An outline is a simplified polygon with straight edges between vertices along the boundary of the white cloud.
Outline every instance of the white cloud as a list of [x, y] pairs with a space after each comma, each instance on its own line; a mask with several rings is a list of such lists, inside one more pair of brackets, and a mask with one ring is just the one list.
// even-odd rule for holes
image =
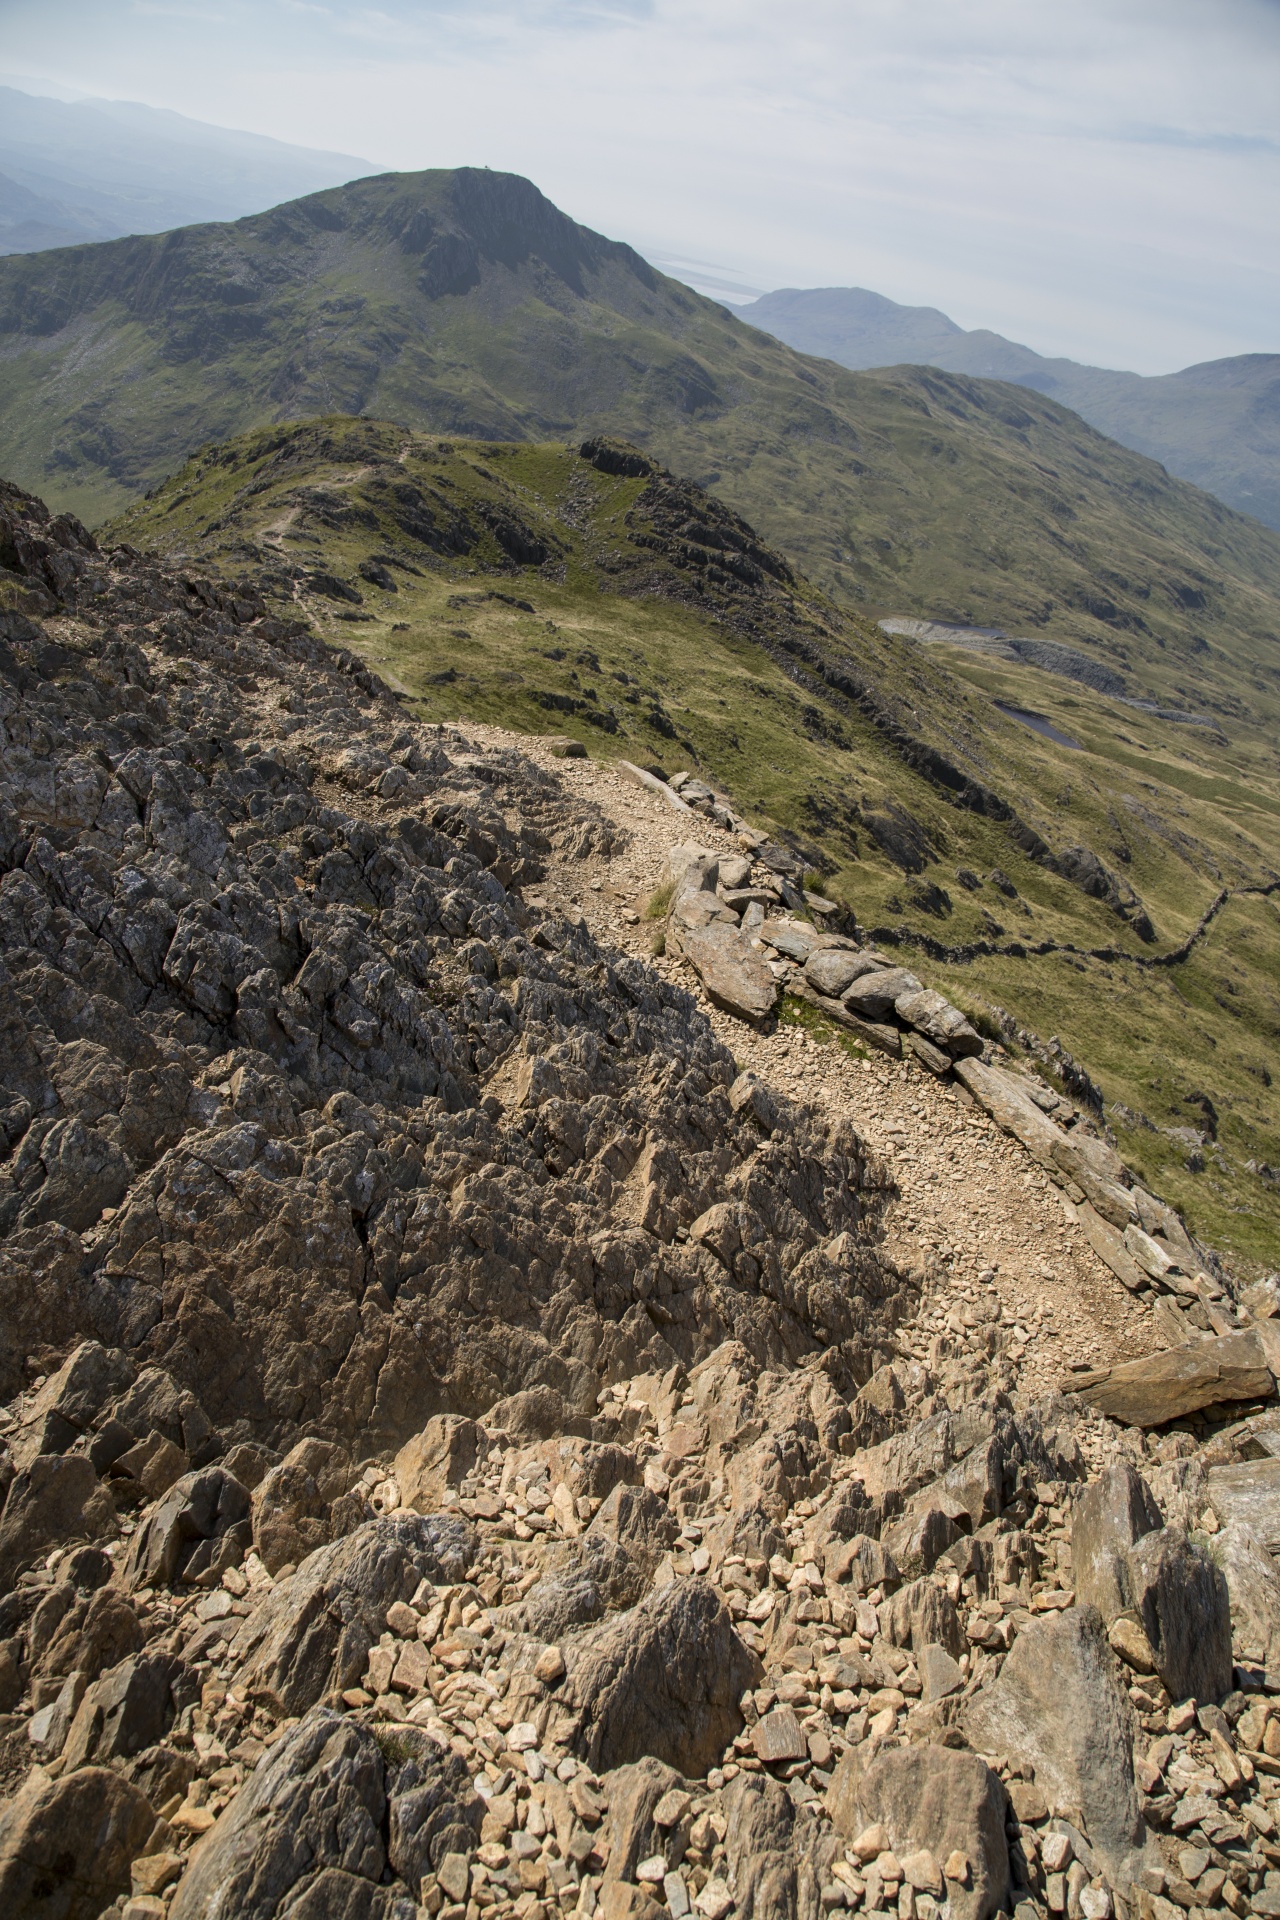
[[63, 48], [64, 82], [404, 168], [474, 163], [525, 172], [574, 216], [664, 258], [719, 264], [681, 269], [701, 285], [861, 284], [1021, 338], [1041, 350], [1154, 371], [1233, 352], [1280, 349], [1280, 272], [1275, 210], [1280, 203], [1280, 8], [1266, 0], [1078, 0], [1068, 9], [1033, 0], [762, 0], [389, 0], [377, 8], [333, 0], [148, 0], [105, 10], [87, 0], [1, 0], [9, 64], [47, 72], [53, 47]]

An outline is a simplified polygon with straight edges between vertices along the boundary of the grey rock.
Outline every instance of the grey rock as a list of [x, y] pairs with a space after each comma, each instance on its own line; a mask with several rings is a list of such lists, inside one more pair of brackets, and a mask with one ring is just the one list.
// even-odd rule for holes
[[[253, 1545], [271, 1574], [287, 1564], [298, 1565], [312, 1550], [349, 1529], [370, 1514], [362, 1501], [346, 1501], [353, 1475], [349, 1453], [337, 1444], [310, 1437], [299, 1441], [281, 1461], [266, 1473], [252, 1497]], [[349, 1515], [341, 1510], [345, 1501], [352, 1509]]]
[[142, 1625], [131, 1599], [115, 1587], [104, 1586], [84, 1596], [71, 1589], [69, 1602], [45, 1640], [38, 1635], [39, 1615], [31, 1623], [31, 1652], [37, 1673], [42, 1677], [80, 1672], [87, 1681], [95, 1681], [102, 1672], [142, 1649], [144, 1637]]
[[[90, 1763], [99, 1765], [133, 1756], [159, 1743], [172, 1723], [178, 1704], [175, 1693], [189, 1677], [181, 1661], [171, 1654], [155, 1652], [131, 1656], [103, 1674], [84, 1695], [67, 1736], [64, 1757], [67, 1772]], [[194, 1697], [197, 1687], [192, 1679], [187, 1689]]]
[[1219, 1702], [1232, 1689], [1232, 1638], [1229, 1593], [1224, 1573], [1205, 1552], [1191, 1543], [1181, 1528], [1169, 1527], [1144, 1534], [1128, 1552], [1129, 1590], [1156, 1658], [1157, 1671], [1174, 1701], [1193, 1698], [1200, 1702]]
[[916, 1662], [921, 1681], [921, 1699], [926, 1704], [948, 1697], [960, 1691], [965, 1683], [965, 1676], [953, 1655], [940, 1645], [929, 1643], [917, 1650]]
[[1215, 1466], [1209, 1469], [1206, 1482], [1209, 1501], [1219, 1521], [1225, 1526], [1240, 1523], [1248, 1528], [1268, 1553], [1280, 1552], [1280, 1458], [1267, 1458], [1234, 1465]]
[[1078, 1603], [1096, 1606], [1108, 1627], [1118, 1614], [1134, 1604], [1129, 1582], [1128, 1550], [1144, 1535], [1163, 1527], [1163, 1517], [1147, 1484], [1129, 1463], [1121, 1463], [1106, 1468], [1098, 1478], [1084, 1489], [1075, 1503], [1072, 1530], [1072, 1558], [1073, 1580]]
[[240, 1627], [230, 1647], [239, 1683], [264, 1696], [281, 1715], [301, 1715], [332, 1690], [355, 1686], [363, 1674], [369, 1651], [386, 1627], [386, 1609], [397, 1600], [408, 1602], [421, 1580], [457, 1581], [470, 1563], [474, 1545], [470, 1532], [460, 1521], [400, 1514], [367, 1522], [352, 1534], [312, 1552], [292, 1576], [273, 1588]]
[[919, 1654], [929, 1645], [938, 1645], [957, 1660], [966, 1649], [965, 1636], [957, 1609], [943, 1588], [930, 1579], [919, 1578], [904, 1586], [890, 1599], [882, 1603], [881, 1614], [882, 1630], [891, 1644], [912, 1649]]
[[829, 1878], [829, 1867], [841, 1848], [832, 1832], [812, 1819], [799, 1819], [792, 1798], [777, 1780], [746, 1773], [733, 1782], [725, 1794], [726, 1858], [740, 1920], [817, 1920], [822, 1913], [818, 1895]]
[[597, 1621], [607, 1612], [634, 1606], [650, 1585], [652, 1566], [647, 1558], [637, 1558], [604, 1533], [589, 1533], [579, 1540], [565, 1543], [550, 1555], [543, 1572], [511, 1614], [514, 1625], [545, 1643], [558, 1642], [564, 1634]]
[[383, 1832], [387, 1806], [383, 1754], [369, 1729], [318, 1708], [275, 1744], [203, 1842], [174, 1896], [169, 1920], [274, 1920], [282, 1911], [324, 1920], [335, 1914], [343, 1920], [388, 1920], [394, 1890], [381, 1884], [387, 1863]]
[[841, 997], [845, 1005], [855, 1012], [872, 1021], [880, 1021], [893, 1012], [899, 998], [919, 993], [923, 985], [915, 975], [905, 968], [891, 967], [869, 972], [856, 979]]
[[811, 954], [805, 964], [805, 974], [810, 983], [821, 993], [838, 998], [860, 977], [867, 973], [878, 971], [877, 965], [858, 952], [825, 947]]
[[676, 1769], [649, 1755], [633, 1763], [618, 1767], [608, 1776], [608, 1816], [601, 1833], [610, 1848], [604, 1876], [610, 1881], [633, 1881], [638, 1863], [666, 1851], [671, 1842], [671, 1830], [658, 1827], [652, 1817], [664, 1795], [683, 1786], [683, 1777]]
[[144, 1850], [155, 1823], [154, 1812], [141, 1790], [107, 1767], [87, 1767], [52, 1781], [43, 1771], [32, 1773], [0, 1810], [0, 1910], [8, 1920], [97, 1920], [102, 1910], [130, 1889], [130, 1863]]
[[81, 1342], [27, 1404], [23, 1425], [10, 1444], [16, 1466], [25, 1467], [39, 1454], [65, 1451], [95, 1420], [108, 1404], [132, 1384], [137, 1370], [123, 1351], [108, 1349], [95, 1341]]
[[1256, 1332], [1251, 1330], [1194, 1342], [1116, 1366], [1103, 1373], [1086, 1376], [1070, 1391], [1111, 1419], [1143, 1428], [1157, 1426], [1214, 1403], [1270, 1398], [1276, 1389]]
[[1005, 1830], [1006, 1794], [998, 1776], [978, 1756], [926, 1744], [879, 1753], [868, 1762], [856, 1747], [843, 1757], [836, 1770], [826, 1800], [836, 1831], [848, 1842], [874, 1823], [883, 1823], [897, 1859], [926, 1848], [941, 1865], [954, 1849], [964, 1854], [970, 1863], [969, 1885], [948, 1884], [948, 1910], [955, 1920], [986, 1920], [1004, 1905], [1009, 1885], [1009, 1864]]
[[[566, 1422], [567, 1412], [562, 1395], [553, 1386], [539, 1385], [505, 1397], [490, 1408], [486, 1418], [489, 1425], [510, 1434], [513, 1439], [549, 1439], [562, 1430]], [[448, 1443], [441, 1435], [440, 1443], [454, 1459], [453, 1471], [457, 1474], [465, 1449], [479, 1446], [478, 1430], [468, 1433], [455, 1425]], [[428, 1425], [427, 1433], [434, 1434], [438, 1431], [434, 1422]]]
[[981, 1055], [984, 1042], [966, 1017], [940, 993], [931, 989], [900, 994], [893, 1005], [898, 1017], [944, 1053], [954, 1058]]
[[560, 1690], [562, 1738], [598, 1772], [652, 1755], [691, 1777], [703, 1775], [741, 1728], [740, 1696], [759, 1677], [759, 1663], [738, 1638], [723, 1602], [702, 1581], [677, 1582], [655, 1592], [636, 1607], [582, 1633], [565, 1652], [567, 1672]]
[[974, 1695], [961, 1720], [969, 1741], [980, 1753], [1001, 1754], [1034, 1768], [1035, 1780], [1052, 1812], [1082, 1827], [1114, 1884], [1124, 1884], [1135, 1872], [1146, 1838], [1133, 1771], [1134, 1716], [1099, 1613], [1093, 1607], [1076, 1607], [1029, 1625], [1018, 1635], [994, 1682]]
[[[472, 1421], [456, 1415], [438, 1415], [428, 1422], [423, 1432], [406, 1442], [395, 1458], [394, 1475], [400, 1488], [402, 1505], [423, 1514], [438, 1510], [447, 1491], [456, 1491], [482, 1455], [485, 1441], [481, 1429]], [[512, 1402], [517, 1396], [498, 1404], [516, 1419], [520, 1417]], [[563, 1421], [563, 1401], [559, 1409]]]
[[81, 1455], [42, 1454], [16, 1474], [9, 1488], [0, 1520], [0, 1594], [8, 1590], [18, 1575], [55, 1545], [64, 1546], [77, 1538], [91, 1540], [113, 1537], [117, 1530], [114, 1504], [100, 1483], [91, 1463]]
[[[476, 1793], [464, 1761], [417, 1730], [399, 1727], [394, 1735], [384, 1737], [387, 1752], [388, 1832], [388, 1861], [393, 1872], [410, 1888], [417, 1889], [423, 1877], [437, 1867], [445, 1853], [470, 1854], [479, 1843], [484, 1807]], [[409, 1756], [400, 1758], [407, 1746]]]
[[680, 1529], [665, 1501], [646, 1487], [620, 1483], [614, 1487], [591, 1521], [587, 1536], [600, 1536], [615, 1542], [652, 1574], [662, 1556], [674, 1543]]
[[1228, 1588], [1233, 1647], [1238, 1658], [1249, 1654], [1273, 1672], [1280, 1667], [1280, 1576], [1270, 1555], [1244, 1521], [1234, 1520], [1209, 1539], [1207, 1550], [1224, 1575]]
[[[125, 1580], [135, 1588], [173, 1585], [201, 1567], [212, 1563], [211, 1547], [249, 1519], [251, 1502], [249, 1492], [224, 1469], [214, 1467], [184, 1475], [170, 1487], [133, 1536], [125, 1568]], [[250, 1530], [244, 1524], [244, 1545]], [[233, 1565], [242, 1555], [236, 1550]]]

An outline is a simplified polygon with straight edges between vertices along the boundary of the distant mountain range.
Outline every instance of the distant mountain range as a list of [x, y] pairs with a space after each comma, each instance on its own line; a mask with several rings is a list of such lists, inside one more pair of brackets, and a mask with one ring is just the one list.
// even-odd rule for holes
[[1280, 529], [1280, 354], [1251, 354], [1200, 364], [1166, 376], [1148, 377], [1043, 356], [990, 330], [965, 331], [936, 308], [904, 306], [862, 288], [779, 289], [734, 312], [800, 351], [827, 358], [851, 369], [868, 370], [909, 363], [1020, 384], [1050, 396], [1123, 445], [1160, 461], [1170, 473], [1194, 482], [1238, 510]]
[[376, 170], [367, 161], [348, 155], [299, 148], [264, 137], [217, 127], [135, 103], [94, 100], [71, 103], [0, 85], [0, 254], [23, 253], [204, 222], [233, 219]]
[[239, 221], [0, 259], [0, 470], [96, 523], [135, 500], [204, 443], [265, 424], [340, 411], [507, 443], [619, 432], [717, 493], [845, 603], [867, 613], [989, 627], [1082, 653], [1117, 673], [1133, 697], [1226, 718], [1267, 711], [1280, 617], [1280, 536], [1099, 434], [1074, 412], [1029, 389], [915, 365], [862, 374], [797, 352], [649, 266], [635, 251], [576, 224], [520, 176], [468, 168], [365, 178]]

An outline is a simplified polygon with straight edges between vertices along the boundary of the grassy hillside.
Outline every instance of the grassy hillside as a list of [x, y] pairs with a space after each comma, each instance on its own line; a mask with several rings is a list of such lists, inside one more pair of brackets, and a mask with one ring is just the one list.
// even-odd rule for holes
[[1231, 507], [1280, 530], [1280, 354], [1241, 355], [1153, 377], [1047, 357], [989, 330], [964, 331], [937, 309], [903, 306], [860, 288], [779, 289], [738, 310], [740, 316], [802, 352], [827, 357], [850, 369], [883, 369], [913, 362], [965, 375], [1018, 383], [1051, 397], [1124, 446], [1161, 462], [1169, 472], [1209, 491]]
[[[254, 432], [205, 451], [114, 523], [108, 536], [260, 584], [280, 606], [363, 655], [428, 717], [486, 719], [528, 730], [573, 733], [595, 754], [698, 769], [728, 790], [750, 817], [788, 837], [881, 942], [897, 941], [975, 1014], [1057, 1037], [1101, 1086], [1125, 1150], [1213, 1242], [1268, 1265], [1280, 1255], [1280, 1188], [1246, 1163], [1280, 1165], [1280, 901], [1280, 759], [1271, 722], [1224, 714], [1212, 728], [1170, 722], [1024, 664], [890, 637], [810, 585], [721, 504], [617, 445], [453, 440], [364, 420], [332, 418]], [[996, 702], [1046, 717], [1067, 747], [1004, 715]], [[1225, 891], [1204, 938], [1191, 937]], [[1168, 1128], [1207, 1135], [1200, 1147]]]
[[1139, 693], [1244, 719], [1259, 700], [1274, 718], [1280, 606], [1280, 538], [1106, 440], [1052, 401], [1020, 388], [910, 367], [870, 376], [806, 358], [649, 268], [634, 252], [577, 226], [520, 178], [468, 169], [363, 180], [239, 222], [0, 261], [0, 469], [94, 522], [121, 508], [203, 443], [263, 423], [343, 410], [440, 433], [535, 441], [619, 432], [714, 491], [847, 607], [994, 625], [1080, 647], [1121, 670]]

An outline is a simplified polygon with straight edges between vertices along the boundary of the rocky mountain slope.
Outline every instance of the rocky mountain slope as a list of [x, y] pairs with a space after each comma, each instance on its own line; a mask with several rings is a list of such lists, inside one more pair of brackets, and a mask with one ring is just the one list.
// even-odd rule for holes
[[1280, 538], [1106, 440], [1056, 403], [1023, 389], [915, 368], [861, 376], [798, 354], [651, 268], [633, 252], [576, 224], [519, 177], [465, 169], [364, 180], [234, 223], [0, 261], [0, 469], [95, 524], [128, 504], [206, 442], [271, 422], [344, 410], [438, 433], [538, 441], [620, 433], [716, 494], [841, 603], [878, 615], [906, 614], [1008, 628], [1077, 649], [1124, 675], [1132, 661], [1189, 689], [1219, 652], [1273, 692]]
[[734, 312], [805, 354], [820, 355], [857, 370], [919, 363], [962, 374], [1017, 383], [1053, 397], [1110, 438], [1161, 463], [1168, 471], [1209, 491], [1236, 510], [1280, 529], [1280, 354], [1257, 353], [1201, 363], [1167, 375], [1147, 376], [1044, 356], [985, 328], [966, 332], [937, 309], [906, 307], [860, 288], [780, 289]]
[[1280, 1160], [1275, 962], [1275, 762], [1265, 697], [1223, 656], [1199, 656], [1194, 691], [1203, 723], [1149, 695], [1190, 685], [1166, 664], [1092, 686], [1082, 653], [980, 652], [886, 633], [841, 610], [720, 503], [614, 440], [567, 447], [448, 442], [369, 422], [331, 421], [250, 435], [205, 453], [114, 526], [115, 535], [180, 565], [251, 579], [272, 608], [357, 651], [433, 720], [484, 720], [531, 732], [566, 731], [594, 755], [694, 773], [786, 843], [793, 881], [811, 869], [874, 938], [943, 968], [948, 989], [992, 1032], [1052, 1035], [1094, 1080], [1129, 1160], [1172, 1196], [1212, 1241], [1270, 1264], [1280, 1196], [1264, 1171]]
[[[2, 948], [6, 1136], [0, 1272], [3, 1497], [0, 1518], [0, 1902], [18, 1920], [267, 1917], [816, 1920], [819, 1914], [1172, 1920], [1177, 1910], [1269, 1915], [1277, 1894], [1277, 1515], [1274, 1285], [1246, 1287], [1110, 1154], [1092, 1113], [917, 993], [859, 1014], [849, 996], [886, 958], [786, 911], [786, 850], [709, 797], [484, 730], [425, 724], [355, 657], [266, 609], [255, 588], [106, 549], [14, 488], [4, 489]], [[710, 1004], [675, 950], [699, 924], [694, 900], [790, 998], [756, 1030]], [[650, 965], [635, 899], [693, 863], [668, 913], [669, 951]], [[1129, 1220], [1100, 1257], [1088, 1223]]]

